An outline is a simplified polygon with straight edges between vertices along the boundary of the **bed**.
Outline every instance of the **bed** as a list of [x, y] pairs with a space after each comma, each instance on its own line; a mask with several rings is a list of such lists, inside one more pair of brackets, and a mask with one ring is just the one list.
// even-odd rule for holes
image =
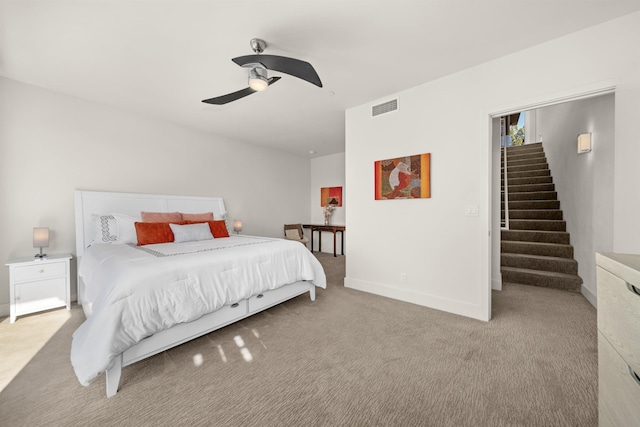
[[[76, 248], [78, 263], [77, 294], [87, 319], [73, 334], [71, 361], [80, 383], [87, 386], [104, 371], [106, 376], [106, 393], [109, 398], [118, 391], [122, 368], [308, 292], [311, 300], [315, 302], [315, 288], [327, 286], [324, 271], [316, 258], [300, 243], [287, 240], [229, 233], [229, 223], [223, 199], [215, 197], [196, 197], [86, 191], [75, 191]], [[175, 228], [183, 225], [172, 224], [176, 242], [162, 242], [139, 246], [131, 241], [131, 230], [140, 232], [140, 212], [177, 213], [195, 218], [202, 213], [212, 213], [216, 223], [230, 236], [177, 242], [183, 231]], [[205, 222], [192, 221], [186, 227], [208, 228]]]

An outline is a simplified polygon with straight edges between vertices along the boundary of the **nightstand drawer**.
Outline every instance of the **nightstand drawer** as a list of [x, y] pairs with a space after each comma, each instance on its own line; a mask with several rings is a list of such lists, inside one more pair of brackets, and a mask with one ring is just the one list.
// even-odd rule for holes
[[15, 308], [17, 316], [43, 310], [64, 306], [66, 305], [66, 286], [67, 282], [66, 277], [57, 278], [37, 281], [15, 285]]
[[66, 267], [67, 263], [63, 261], [64, 262], [44, 263], [40, 265], [18, 266], [14, 268], [15, 280], [16, 283], [41, 279], [43, 279], [66, 275]]

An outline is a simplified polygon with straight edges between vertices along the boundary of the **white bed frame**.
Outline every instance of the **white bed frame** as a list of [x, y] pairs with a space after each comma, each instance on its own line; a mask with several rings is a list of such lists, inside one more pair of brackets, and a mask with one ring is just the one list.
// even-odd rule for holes
[[[115, 358], [113, 366], [106, 371], [106, 397], [114, 396], [118, 389], [122, 368], [240, 320], [309, 291], [311, 300], [315, 302], [315, 285], [305, 281], [300, 281], [252, 297], [232, 305], [225, 306], [192, 322], [179, 324], [144, 339]], [[227, 222], [225, 206], [222, 198], [214, 197], [199, 197], [84, 191], [75, 191], [76, 251], [79, 266], [82, 261], [83, 252], [91, 243], [95, 228], [92, 215], [118, 213], [133, 215], [139, 215], [141, 211], [158, 212], [179, 212], [192, 213], [213, 212], [216, 219], [223, 219]], [[77, 287], [78, 303], [82, 305], [88, 318], [92, 311], [85, 307], [88, 303], [84, 298], [84, 284], [78, 275]]]

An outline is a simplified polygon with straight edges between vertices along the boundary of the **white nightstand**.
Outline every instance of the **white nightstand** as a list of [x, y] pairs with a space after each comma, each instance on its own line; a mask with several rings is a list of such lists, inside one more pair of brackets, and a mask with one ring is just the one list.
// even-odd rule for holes
[[22, 258], [9, 260], [5, 265], [10, 268], [10, 323], [14, 323], [17, 316], [64, 306], [69, 310], [70, 306], [70, 261], [73, 255], [67, 254], [49, 255], [46, 259]]

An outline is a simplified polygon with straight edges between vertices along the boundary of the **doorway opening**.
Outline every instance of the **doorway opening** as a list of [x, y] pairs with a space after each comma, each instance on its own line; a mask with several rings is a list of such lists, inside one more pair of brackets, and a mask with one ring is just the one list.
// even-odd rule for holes
[[[501, 290], [503, 284], [515, 280], [513, 275], [505, 274], [504, 267], [517, 269], [519, 280], [526, 280], [527, 274], [526, 262], [532, 262], [534, 266], [549, 265], [559, 273], [573, 270], [582, 283], [573, 282], [572, 290], [581, 293], [595, 306], [595, 251], [607, 251], [613, 249], [613, 207], [614, 93], [612, 89], [602, 91], [559, 101], [492, 115], [492, 228], [496, 230], [505, 227], [500, 233], [493, 233], [491, 244], [491, 289]], [[501, 169], [503, 151], [509, 146], [522, 151], [515, 167], [509, 172], [512, 163], [508, 163], [506, 175]], [[586, 155], [577, 153], [577, 135], [589, 131], [593, 136], [593, 150]], [[540, 279], [538, 285], [548, 286], [557, 280], [552, 273]], [[527, 231], [519, 229], [526, 223], [544, 228], [540, 230]], [[539, 242], [527, 243], [524, 236], [536, 234]], [[512, 234], [510, 243], [504, 244], [501, 238], [502, 234]], [[537, 199], [525, 190], [535, 190], [543, 199]], [[544, 229], [561, 227], [564, 221], [566, 229], [557, 231]], [[507, 188], [502, 193], [503, 177], [507, 182]], [[561, 242], [558, 248], [552, 248], [555, 240]], [[551, 196], [554, 191], [557, 195], [555, 202]], [[546, 161], [549, 171], [542, 167]], [[514, 221], [520, 222], [517, 226], [513, 226]], [[535, 172], [530, 175], [525, 169]]]

